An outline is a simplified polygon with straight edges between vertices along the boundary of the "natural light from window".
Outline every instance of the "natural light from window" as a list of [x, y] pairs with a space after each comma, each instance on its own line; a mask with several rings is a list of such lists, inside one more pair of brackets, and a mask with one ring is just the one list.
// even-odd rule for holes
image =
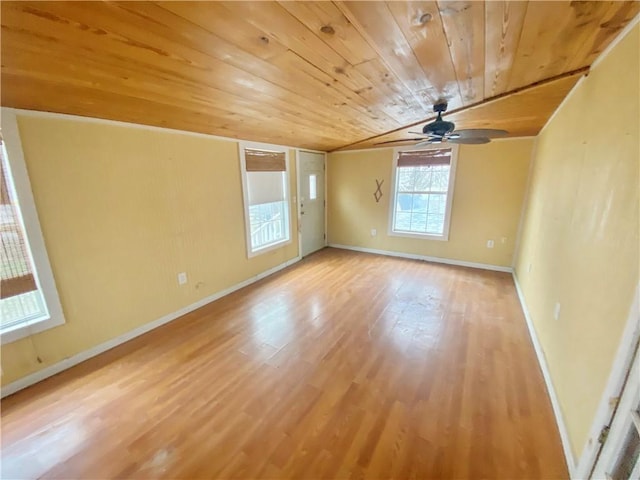
[[288, 178], [286, 152], [246, 147], [241, 147], [243, 166], [243, 183], [245, 199], [245, 212], [249, 234], [247, 239], [249, 255], [260, 253], [290, 240], [289, 208], [288, 203]]
[[451, 180], [452, 160], [452, 150], [445, 148], [436, 149], [411, 150], [399, 152], [395, 165], [395, 181], [393, 192], [391, 230], [392, 234], [422, 235], [442, 238], [446, 237], [447, 220]]
[[6, 152], [2, 144], [1, 155], [0, 200], [0, 329], [5, 330], [9, 328], [48, 318], [48, 314], [42, 293], [38, 288], [36, 274], [23, 224], [7, 159]]
[[398, 167], [397, 196], [394, 230], [407, 232], [439, 235], [443, 234], [446, 205], [446, 199], [449, 180], [449, 165], [445, 166]]

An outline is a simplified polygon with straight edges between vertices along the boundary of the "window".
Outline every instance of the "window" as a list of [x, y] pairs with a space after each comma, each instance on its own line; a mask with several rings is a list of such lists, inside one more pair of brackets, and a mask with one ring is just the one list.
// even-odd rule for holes
[[309, 200], [313, 200], [317, 199], [317, 175], [315, 174], [310, 174], [309, 177]]
[[3, 110], [3, 132], [9, 143], [0, 140], [0, 319], [0, 336], [4, 344], [64, 323], [62, 312], [35, 211], [14, 115]]
[[390, 226], [390, 235], [413, 236], [443, 240], [447, 240], [455, 171], [456, 148], [431, 148], [416, 150], [399, 150], [394, 159], [394, 172]]
[[250, 257], [289, 242], [291, 237], [290, 230], [288, 195], [288, 162], [287, 151], [276, 147], [253, 144], [242, 142], [240, 146], [240, 155], [242, 166], [248, 256]]

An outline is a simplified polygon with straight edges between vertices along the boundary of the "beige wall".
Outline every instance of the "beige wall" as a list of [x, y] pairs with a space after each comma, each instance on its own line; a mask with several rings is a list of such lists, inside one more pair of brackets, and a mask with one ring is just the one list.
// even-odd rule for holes
[[[533, 138], [494, 141], [487, 145], [461, 146], [459, 151], [449, 236], [449, 241], [415, 239], [388, 235], [390, 204], [389, 200], [394, 150], [390, 148], [350, 152], [336, 152], [328, 155], [328, 238], [330, 243], [458, 260], [507, 267], [511, 266], [533, 143]], [[376, 186], [375, 179], [384, 180], [382, 199], [377, 204], [373, 196]], [[495, 246], [492, 250], [485, 246], [489, 238], [494, 240]], [[370, 231], [377, 228], [377, 236], [372, 238]]]
[[[66, 318], [66, 324], [2, 347], [2, 383], [6, 384], [173, 312], [297, 256], [298, 251], [296, 215], [291, 214], [293, 239], [289, 245], [250, 259], [246, 257], [244, 216], [237, 142], [172, 132], [62, 119], [18, 115], [18, 121], [25, 157], [45, 241]], [[296, 195], [294, 151], [290, 151], [291, 196]], [[183, 286], [177, 285], [177, 272], [188, 272], [189, 282]], [[44, 363], [38, 364], [35, 357], [39, 354]]]
[[[639, 117], [639, 29], [637, 25], [629, 35], [579, 84], [539, 136], [533, 167], [529, 201], [525, 212], [521, 245], [516, 264], [516, 272], [545, 354], [576, 458], [582, 451], [599, 401], [606, 383], [638, 280], [639, 244]], [[561, 303], [560, 318], [554, 321], [553, 312], [556, 301]]]

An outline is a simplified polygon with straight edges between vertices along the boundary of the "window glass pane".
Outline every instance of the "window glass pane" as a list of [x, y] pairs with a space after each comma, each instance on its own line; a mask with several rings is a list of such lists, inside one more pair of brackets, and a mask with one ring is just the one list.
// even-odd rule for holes
[[313, 200], [317, 198], [317, 177], [314, 173], [309, 176], [309, 200]]
[[34, 267], [31, 262], [30, 248], [26, 234], [23, 228], [22, 216], [15, 198], [15, 189], [11, 176], [4, 146], [0, 142], [0, 284], [0, 328], [5, 328], [29, 321], [45, 319], [48, 314], [42, 293], [38, 288]]
[[398, 191], [402, 192], [409, 191], [413, 191], [414, 189], [416, 173], [416, 167], [397, 167], [398, 181]]
[[444, 225], [444, 216], [438, 215], [427, 215], [427, 232], [434, 234], [442, 234]]
[[413, 202], [412, 211], [414, 212], [427, 213], [427, 208], [429, 201], [430, 195], [426, 194], [413, 194]]
[[427, 215], [422, 213], [412, 213], [411, 218], [411, 231], [424, 233], [426, 231], [427, 221]]
[[249, 206], [250, 218], [251, 246], [251, 252], [279, 242], [289, 240], [289, 224], [287, 202], [281, 201], [258, 205], [253, 205]]
[[394, 230], [405, 231], [410, 231], [411, 221], [411, 213], [396, 212]]
[[429, 166], [421, 166], [416, 168], [416, 176], [415, 191], [427, 191], [431, 190], [431, 185], [433, 177], [433, 167]]
[[446, 207], [446, 194], [430, 194], [429, 197], [429, 213], [434, 214], [438, 214], [444, 216]]
[[441, 167], [441, 171], [439, 172], [437, 177], [434, 182], [433, 189], [439, 191], [445, 191], [448, 189], [449, 167]]
[[402, 211], [411, 211], [412, 207], [412, 195], [410, 194], [398, 194], [397, 210]]
[[0, 299], [0, 327], [5, 328], [29, 321], [33, 320], [37, 320], [47, 315], [44, 299], [40, 290], [31, 291], [31, 292]]
[[449, 179], [450, 165], [437, 165], [433, 166], [427, 166], [397, 167], [397, 187], [395, 207], [395, 218], [393, 230], [425, 234], [442, 235], [444, 231], [444, 222], [447, 205], [447, 193], [449, 186]]

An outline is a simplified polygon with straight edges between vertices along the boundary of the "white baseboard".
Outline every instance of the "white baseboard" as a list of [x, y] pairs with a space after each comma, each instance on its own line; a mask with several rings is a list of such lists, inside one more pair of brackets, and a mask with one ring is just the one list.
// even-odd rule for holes
[[409, 253], [389, 251], [337, 244], [329, 243], [328, 246], [330, 247], [380, 255], [420, 260], [437, 263], [468, 267], [496, 271], [511, 273], [513, 271], [511, 267], [500, 266], [450, 259], [413, 254]]
[[576, 478], [576, 462], [572, 452], [572, 448], [565, 422], [551, 377], [543, 350], [536, 333], [534, 325], [525, 301], [524, 296], [516, 276], [514, 272], [513, 277], [518, 296], [524, 315], [528, 329], [545, 382], [552, 405], [556, 422], [560, 435], [564, 453], [571, 479]]
[[13, 382], [2, 387], [0, 393], [0, 398], [7, 396], [61, 372], [130, 340], [168, 323], [203, 306], [277, 272], [299, 261], [302, 258], [298, 256], [292, 259], [228, 288], [217, 292], [196, 302], [151, 322], [147, 323], [117, 337], [65, 359]]

